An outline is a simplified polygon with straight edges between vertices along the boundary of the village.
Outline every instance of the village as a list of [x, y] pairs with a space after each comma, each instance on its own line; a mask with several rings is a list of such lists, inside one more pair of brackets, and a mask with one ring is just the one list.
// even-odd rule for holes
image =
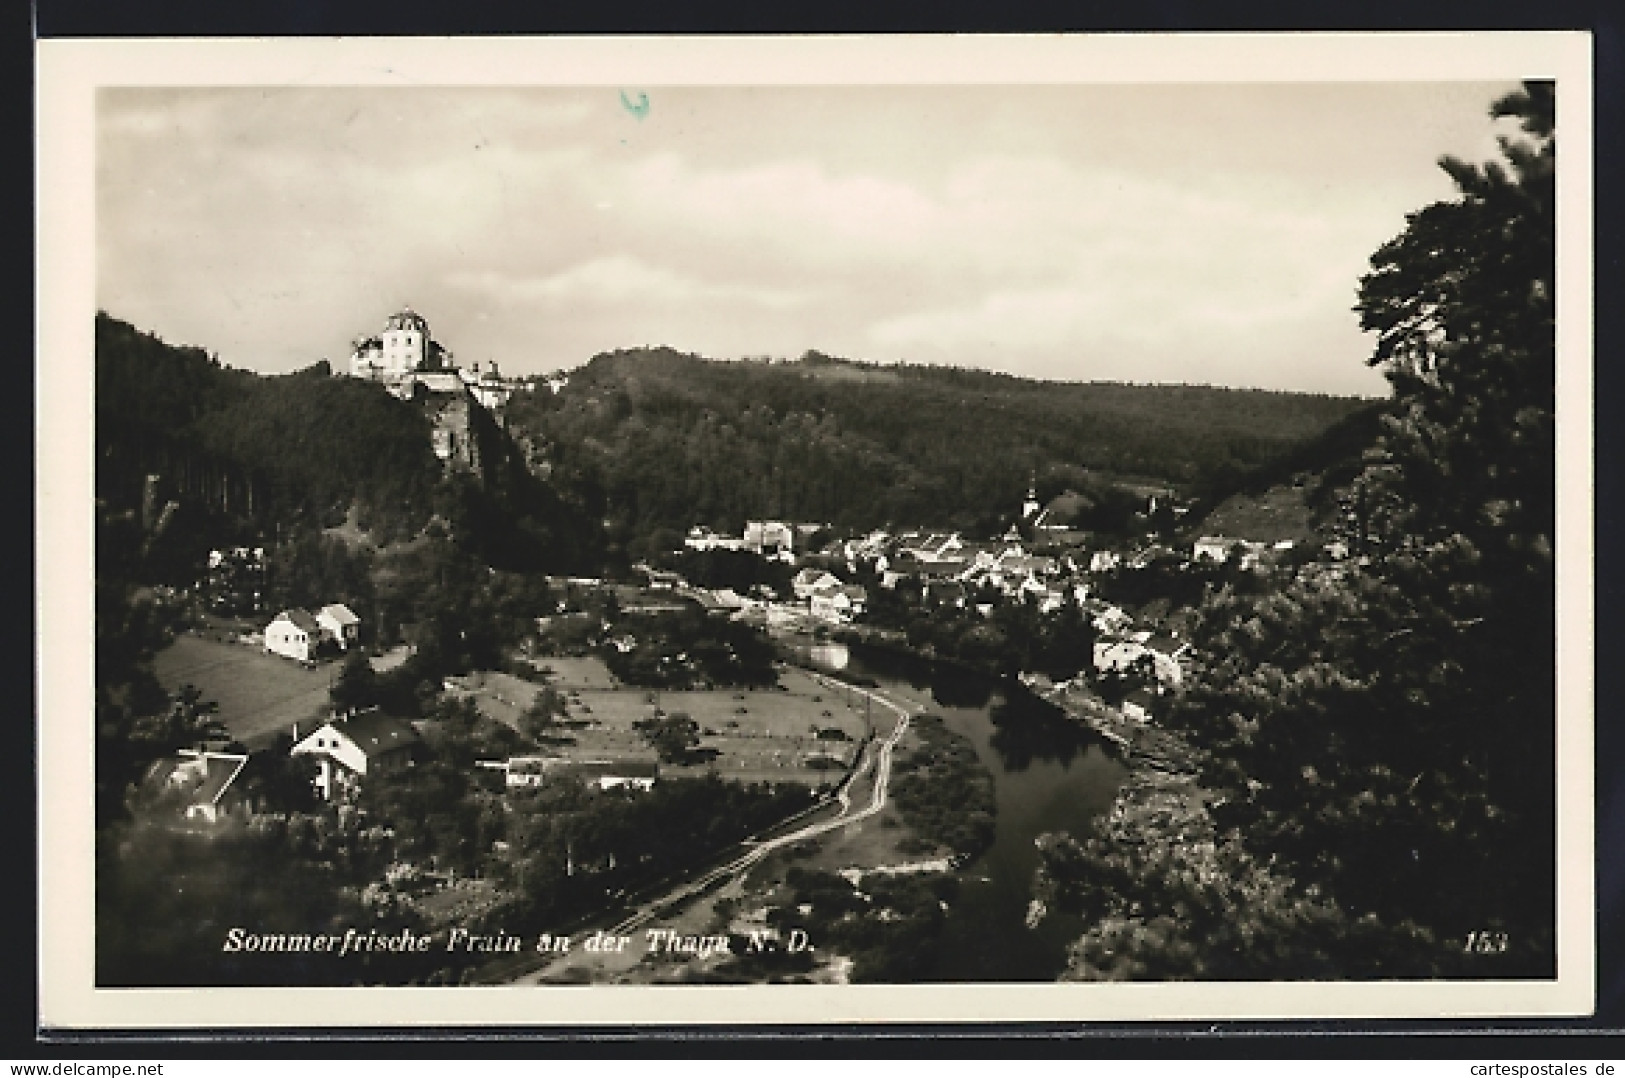
[[[1205, 533], [1181, 540], [1192, 506], [1165, 485], [1129, 482], [1122, 490], [1137, 506], [1129, 533], [1105, 534], [1083, 526], [1089, 499], [1070, 489], [1041, 502], [1034, 483], [994, 535], [906, 527], [842, 534], [825, 523], [759, 519], [730, 534], [696, 522], [672, 549], [654, 549], [614, 577], [546, 577], [537, 582], [552, 604], [485, 666], [441, 674], [415, 687], [415, 706], [405, 711], [357, 689], [413, 669], [425, 636], [418, 625], [380, 625], [355, 595], [335, 593], [305, 607], [273, 604], [279, 553], [273, 542], [212, 548], [194, 587], [152, 589], [175, 624], [174, 639], [154, 660], [184, 744], [150, 766], [133, 800], [155, 822], [190, 833], [287, 817], [287, 775], [317, 805], [353, 820], [369, 786], [411, 789], [417, 774], [453, 766], [482, 800], [512, 813], [515, 798], [574, 790], [644, 795], [669, 779], [707, 777], [807, 792], [806, 813], [831, 805], [902, 733], [875, 715], [871, 697], [810, 656], [872, 644], [1010, 679], [1127, 752], [1153, 743], [1157, 713], [1180, 692], [1193, 663], [1189, 620], [1208, 586], [1285, 566], [1334, 568], [1350, 551], [1301, 527], [1263, 539]], [[347, 376], [379, 382], [395, 397], [417, 403], [431, 421], [432, 447], [448, 474], [480, 467], [482, 425], [491, 430], [516, 386], [495, 373], [460, 372], [421, 317], [407, 308], [389, 319], [383, 334], [358, 340]], [[481, 864], [502, 875], [508, 842], [501, 840], [456, 871], [437, 856], [393, 862], [375, 890], [445, 923], [491, 907], [503, 893]], [[995, 655], [979, 645], [1019, 626], [1032, 638]], [[448, 758], [448, 728], [471, 721], [472, 742]], [[465, 620], [441, 627], [463, 635], [482, 628]], [[568, 380], [562, 375], [545, 383], [556, 394]], [[348, 538], [352, 521], [328, 530]]]
[[[697, 525], [684, 540], [689, 551], [725, 550], [797, 567], [786, 595], [760, 584], [748, 592], [696, 586], [674, 571], [639, 563], [634, 583], [577, 578], [557, 582], [579, 591], [617, 595], [623, 612], [653, 614], [692, 608], [784, 638], [896, 638], [869, 621], [870, 589], [908, 594], [921, 611], [953, 612], [987, 619], [1005, 603], [1030, 607], [1042, 618], [1073, 608], [1087, 620], [1095, 636], [1089, 656], [1079, 656], [1077, 686], [1116, 674], [1130, 684], [1117, 703], [1123, 717], [1142, 724], [1151, 719], [1158, 698], [1178, 691], [1191, 657], [1180, 610], [1155, 611], [1149, 621], [1100, 596], [1091, 582], [1109, 574], [1142, 571], [1154, 562], [1178, 567], [1231, 565], [1249, 572], [1291, 553], [1295, 545], [1203, 535], [1185, 553], [1156, 542], [1129, 551], [1057, 549], [1050, 508], [1028, 498], [1020, 521], [995, 540], [916, 530], [832, 539], [815, 549], [797, 549], [824, 526], [770, 521], [750, 521], [740, 536], [724, 536]], [[479, 761], [512, 788], [571, 779], [607, 788], [651, 786], [662, 769], [631, 728], [640, 717], [678, 709], [706, 720], [704, 741], [721, 744], [723, 764], [738, 762], [739, 747], [727, 742], [740, 725], [731, 715], [789, 712], [793, 717], [773, 725], [806, 730], [835, 717], [793, 670], [780, 673], [780, 693], [726, 693], [729, 708], [708, 708], [709, 692], [664, 693], [664, 710], [653, 695], [619, 683], [598, 658], [558, 656], [532, 659], [546, 674], [533, 683], [496, 670], [445, 681], [444, 692], [475, 699], [484, 712], [515, 729], [543, 683], [562, 693], [587, 750]], [[248, 630], [220, 635], [236, 655], [272, 672], [310, 712], [284, 726], [293, 739], [292, 752], [318, 761], [313, 783], [324, 800], [342, 798], [370, 773], [410, 766], [421, 737], [410, 724], [379, 713], [322, 713], [330, 680], [308, 676], [319, 669], [336, 670], [353, 650], [364, 652], [373, 668], [382, 673], [411, 652], [411, 645], [363, 644], [363, 620], [341, 601], [313, 610], [283, 609]], [[185, 750], [169, 781], [196, 783], [183, 814], [212, 819], [229, 800], [231, 782], [247, 756], [224, 748], [226, 741], [263, 742], [270, 732], [261, 715], [227, 706], [200, 745]], [[830, 739], [807, 749], [804, 737], [772, 742], [775, 764], [740, 764], [742, 776], [782, 772], [785, 759], [799, 778], [848, 767], [856, 755], [839, 744], [860, 742], [870, 731], [832, 720]], [[207, 609], [253, 607], [264, 572], [264, 549], [211, 550], [209, 575], [198, 587]], [[638, 645], [633, 633], [600, 622], [592, 641], [625, 654]], [[1067, 694], [1072, 681], [1021, 670], [1022, 682], [1047, 694]], [[534, 654], [553, 619], [538, 619], [540, 632], [528, 649]], [[174, 677], [198, 673], [176, 665]], [[561, 609], [559, 619], [585, 616]]]

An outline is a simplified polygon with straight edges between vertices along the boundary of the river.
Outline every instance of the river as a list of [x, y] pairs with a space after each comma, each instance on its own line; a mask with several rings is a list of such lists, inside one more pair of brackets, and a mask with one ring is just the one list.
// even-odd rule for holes
[[1065, 965], [1065, 946], [1083, 932], [1079, 918], [1049, 913], [1035, 929], [1026, 925], [1033, 876], [1040, 860], [1033, 839], [1047, 831], [1077, 831], [1110, 805], [1126, 773], [1109, 743], [1019, 686], [920, 658], [860, 645], [813, 648], [813, 660], [846, 677], [872, 679], [888, 695], [916, 700], [943, 718], [949, 729], [969, 739], [994, 778], [997, 815], [995, 844], [961, 871], [962, 886], [945, 928], [935, 980], [981, 982], [1053, 980]]

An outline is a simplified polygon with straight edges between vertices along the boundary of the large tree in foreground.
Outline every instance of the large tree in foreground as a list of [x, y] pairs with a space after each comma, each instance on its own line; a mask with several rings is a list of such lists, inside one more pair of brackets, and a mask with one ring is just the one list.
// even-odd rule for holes
[[1358, 566], [1309, 566], [1261, 598], [1223, 593], [1205, 603], [1199, 636], [1205, 658], [1170, 721], [1200, 750], [1211, 807], [1193, 829], [1201, 855], [1128, 847], [1118, 826], [1079, 843], [1057, 842], [1046, 860], [1054, 895], [1093, 916], [1095, 926], [1073, 951], [1074, 976], [1550, 976], [1554, 970], [1555, 806], [1554, 440], [1554, 97], [1551, 85], [1533, 83], [1493, 104], [1491, 115], [1521, 120], [1522, 137], [1502, 139], [1503, 160], [1478, 166], [1443, 160], [1461, 195], [1410, 214], [1405, 231], [1374, 253], [1356, 307], [1395, 394], [1385, 430], [1351, 492], [1362, 559]]

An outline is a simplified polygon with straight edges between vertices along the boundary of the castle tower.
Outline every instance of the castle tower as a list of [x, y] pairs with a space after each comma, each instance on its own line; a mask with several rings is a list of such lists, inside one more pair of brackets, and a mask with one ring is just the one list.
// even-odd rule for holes
[[380, 334], [357, 341], [351, 359], [351, 374], [358, 377], [397, 380], [424, 367], [430, 354], [431, 340], [428, 324], [424, 318], [407, 306], [390, 316]]
[[407, 307], [398, 313], [390, 316], [381, 337], [382, 349], [382, 368], [388, 374], [403, 374], [418, 370], [423, 364], [428, 351], [429, 329], [426, 320]]

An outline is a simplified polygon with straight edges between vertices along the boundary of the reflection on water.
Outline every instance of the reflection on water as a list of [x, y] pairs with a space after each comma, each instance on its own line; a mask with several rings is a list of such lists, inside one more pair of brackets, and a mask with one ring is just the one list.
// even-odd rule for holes
[[1007, 686], [1002, 700], [991, 708], [989, 718], [994, 727], [990, 742], [1008, 772], [1024, 772], [1036, 761], [1055, 761], [1065, 767], [1090, 747], [1099, 744], [1099, 738], [1093, 731], [1070, 719], [1062, 709], [1038, 697], [1018, 683]]
[[951, 730], [969, 739], [994, 778], [997, 809], [995, 845], [963, 870], [963, 884], [941, 939], [937, 980], [973, 982], [1053, 979], [1064, 967], [1066, 946], [1083, 931], [1077, 918], [1051, 914], [1034, 930], [1025, 921], [1039, 858], [1033, 839], [1048, 831], [1079, 831], [1111, 805], [1125, 770], [1105, 741], [1020, 685], [906, 654], [853, 645], [845, 675], [871, 678], [891, 693], [931, 702]]

